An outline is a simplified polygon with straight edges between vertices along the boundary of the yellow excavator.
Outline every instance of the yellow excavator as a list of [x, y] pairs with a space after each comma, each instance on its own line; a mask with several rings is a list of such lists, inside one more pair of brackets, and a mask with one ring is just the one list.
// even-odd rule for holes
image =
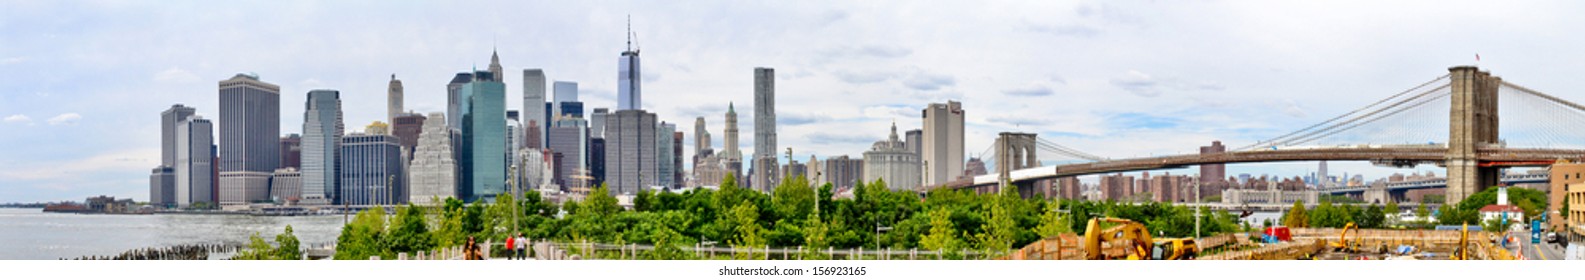
[[1455, 249], [1450, 259], [1453, 260], [1470, 260], [1469, 248], [1467, 247], [1469, 236], [1469, 227], [1467, 222], [1463, 224], [1463, 227], [1460, 234], [1459, 243]]
[[[1125, 258], [1129, 260], [1145, 260], [1156, 259], [1177, 260], [1194, 258], [1198, 253], [1198, 249], [1193, 239], [1186, 238], [1161, 240], [1160, 246], [1152, 238], [1147, 228], [1142, 224], [1128, 219], [1112, 218], [1092, 218], [1087, 222], [1084, 240], [1086, 259], [1093, 260], [1111, 259], [1113, 256], [1106, 256], [1101, 249], [1103, 243], [1122, 242], [1127, 244], [1125, 250]], [[1113, 225], [1103, 229], [1100, 224], [1104, 222]], [[1161, 248], [1159, 253], [1154, 251]]]
[[[1359, 233], [1359, 227], [1354, 222], [1348, 222], [1340, 233], [1339, 241], [1331, 243], [1331, 245], [1335, 251], [1344, 252], [1358, 252], [1362, 241], [1362, 237]], [[1347, 238], [1348, 233], [1351, 229], [1355, 231], [1356, 239], [1354, 242], [1350, 242]]]

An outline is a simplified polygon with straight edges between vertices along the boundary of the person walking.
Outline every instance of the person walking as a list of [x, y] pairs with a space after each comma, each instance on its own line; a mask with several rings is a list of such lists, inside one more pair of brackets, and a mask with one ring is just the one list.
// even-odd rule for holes
[[464, 248], [465, 260], [483, 260], [484, 258], [476, 242], [474, 237], [470, 236], [467, 241]]
[[508, 251], [508, 260], [512, 260], [516, 258], [517, 254], [515, 252], [515, 247], [516, 249], [515, 243], [517, 238], [509, 233], [505, 240], [505, 247]]
[[521, 233], [515, 238], [515, 251], [517, 259], [526, 260], [527, 256], [527, 249], [528, 241], [525, 234]]

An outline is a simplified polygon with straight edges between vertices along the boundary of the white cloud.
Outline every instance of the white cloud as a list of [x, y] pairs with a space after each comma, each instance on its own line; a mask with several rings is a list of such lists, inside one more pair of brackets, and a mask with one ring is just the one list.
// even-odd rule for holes
[[16, 57], [9, 57], [4, 59], [0, 59], [0, 65], [8, 65], [21, 63], [26, 61], [30, 58], [23, 56]]
[[4, 118], [4, 122], [9, 123], [13, 123], [26, 124], [31, 123], [32, 119], [25, 115], [18, 114], [12, 115]]
[[196, 75], [183, 69], [176, 67], [171, 68], [160, 72], [154, 75], [154, 81], [164, 83], [190, 83], [199, 81], [200, 78]]
[[82, 118], [80, 114], [74, 113], [66, 113], [64, 114], [58, 115], [47, 120], [47, 123], [51, 125], [73, 125]]
[[131, 150], [114, 151], [73, 160], [55, 160], [31, 163], [26, 165], [0, 166], [0, 182], [21, 181], [44, 181], [81, 180], [92, 175], [108, 172], [120, 172], [128, 170], [137, 170], [146, 172], [152, 163], [158, 165], [159, 151], [158, 147], [150, 147]]

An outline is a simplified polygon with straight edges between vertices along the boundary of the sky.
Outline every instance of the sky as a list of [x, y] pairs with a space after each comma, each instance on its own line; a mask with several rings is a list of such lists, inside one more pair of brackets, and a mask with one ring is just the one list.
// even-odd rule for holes
[[[521, 108], [522, 69], [543, 69], [549, 81], [577, 81], [585, 108], [614, 107], [618, 57], [625, 48], [628, 15], [642, 56], [643, 107], [684, 131], [691, 148], [694, 117], [705, 117], [716, 149], [721, 149], [725, 110], [730, 102], [739, 110], [741, 149], [752, 153], [753, 68], [775, 68], [779, 151], [791, 146], [798, 161], [844, 155], [859, 157], [895, 123], [899, 131], [921, 128], [920, 110], [930, 103], [962, 101], [966, 111], [966, 153], [972, 157], [987, 151], [999, 131], [1031, 132], [1059, 144], [1113, 159], [1191, 153], [1217, 139], [1236, 148], [1317, 123], [1448, 73], [1447, 66], [1478, 65], [1512, 82], [1569, 100], [1585, 101], [1585, 80], [1572, 68], [1585, 63], [1581, 2], [1342, 1], [553, 1], [0, 1], [0, 121], [0, 202], [80, 200], [96, 194], [147, 200], [149, 171], [159, 164], [159, 113], [177, 103], [197, 108], [198, 115], [217, 118], [217, 82], [246, 71], [281, 87], [281, 133], [300, 133], [306, 93], [314, 89], [340, 89], [346, 124], [351, 131], [385, 118], [385, 87], [393, 74], [404, 83], [408, 111], [444, 112], [446, 84], [454, 73], [487, 68], [491, 51], [498, 52], [506, 72], [508, 109]], [[1226, 172], [1299, 176], [1314, 171], [1313, 163], [1231, 164]], [[1378, 176], [1414, 170], [1370, 167], [1369, 163], [1331, 163], [1332, 172]]]

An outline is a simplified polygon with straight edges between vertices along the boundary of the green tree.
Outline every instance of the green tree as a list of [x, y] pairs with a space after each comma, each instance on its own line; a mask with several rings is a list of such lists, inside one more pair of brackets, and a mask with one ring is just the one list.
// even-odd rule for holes
[[334, 258], [340, 260], [365, 260], [373, 256], [383, 256], [385, 252], [382, 240], [384, 236], [385, 222], [385, 213], [383, 208], [377, 207], [359, 212], [350, 223], [343, 227], [341, 234], [338, 238]]
[[386, 250], [397, 253], [413, 253], [430, 250], [436, 246], [424, 220], [425, 216], [423, 209], [410, 204], [399, 208], [395, 216], [391, 221], [386, 240]]
[[436, 229], [431, 235], [433, 239], [434, 243], [437, 247], [450, 247], [464, 244], [469, 233], [465, 229], [464, 217], [466, 212], [465, 207], [461, 200], [453, 198], [446, 198], [442, 207], [439, 209], [441, 213], [438, 217]]
[[608, 217], [620, 211], [620, 207], [617, 200], [610, 193], [607, 184], [603, 183], [591, 191], [580, 206], [582, 210], [589, 211], [594, 214], [601, 217]]
[[232, 258], [236, 260], [272, 260], [276, 259], [273, 247], [260, 237], [259, 233], [255, 232], [249, 238], [250, 241], [248, 246], [244, 249], [240, 251]]
[[1035, 231], [1043, 238], [1047, 238], [1059, 235], [1065, 233], [1071, 233], [1072, 231], [1065, 214], [1056, 211], [1060, 205], [1059, 201], [1054, 200], [1047, 203], [1049, 209], [1041, 215], [1040, 224]]
[[988, 254], [999, 254], [1007, 252], [1011, 247], [1017, 232], [1017, 224], [1013, 217], [1012, 209], [1013, 199], [1006, 197], [1006, 193], [1012, 193], [1013, 188], [1003, 188], [1001, 192], [1005, 194], [992, 198], [989, 211], [985, 215], [988, 219], [987, 223], [982, 226], [982, 232], [976, 235], [980, 248]]
[[938, 251], [946, 253], [950, 256], [960, 256], [956, 254], [959, 248], [961, 248], [961, 243], [958, 238], [958, 231], [954, 225], [951, 218], [952, 214], [950, 210], [943, 208], [929, 211], [930, 221], [930, 233], [921, 239], [920, 244], [924, 249], [932, 251]]
[[771, 200], [773, 209], [777, 216], [789, 220], [801, 220], [806, 218], [813, 210], [817, 195], [813, 189], [809, 186], [807, 179], [802, 176], [797, 176], [782, 181], [774, 191]]
[[287, 225], [285, 228], [283, 233], [276, 236], [275, 240], [278, 246], [275, 250], [275, 259], [282, 260], [300, 260], [302, 259], [299, 239], [295, 235], [291, 226]]
[[1296, 201], [1285, 216], [1283, 222], [1284, 226], [1296, 228], [1302, 228], [1309, 227], [1311, 219], [1307, 213], [1302, 201]]
[[1356, 218], [1356, 220], [1361, 228], [1384, 228], [1385, 214], [1380, 206], [1372, 204]]
[[804, 233], [804, 250], [803, 254], [805, 259], [825, 259], [828, 255], [821, 253], [823, 249], [828, 248], [829, 244], [826, 239], [827, 231], [829, 227], [817, 218], [805, 219]]
[[[745, 247], [751, 249], [760, 248], [766, 244], [761, 232], [761, 227], [757, 221], [760, 212], [754, 204], [740, 204], [732, 208], [729, 214], [733, 223], [737, 225], [736, 229], [736, 238], [730, 243], [736, 247]], [[750, 259], [754, 258], [751, 254], [744, 257]]]
[[1402, 212], [1399, 205], [1396, 200], [1389, 199], [1383, 211], [1388, 214], [1397, 214]]
[[651, 206], [653, 203], [654, 196], [655, 196], [653, 191], [646, 189], [638, 192], [633, 200], [634, 210], [642, 212], [651, 210]]

